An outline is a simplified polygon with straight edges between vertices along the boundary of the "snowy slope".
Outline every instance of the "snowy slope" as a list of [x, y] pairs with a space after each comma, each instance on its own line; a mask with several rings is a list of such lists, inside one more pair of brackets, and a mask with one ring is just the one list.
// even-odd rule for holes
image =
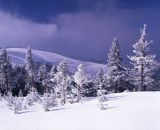
[[108, 99], [105, 103], [107, 104], [108, 109], [104, 110], [99, 110], [97, 106], [97, 99], [93, 98], [87, 98], [83, 100], [83, 103], [77, 104], [79, 103], [73, 104], [68, 104], [64, 106], [60, 106], [56, 108], [49, 112], [44, 112], [41, 106], [37, 104], [31, 109], [26, 112], [21, 112], [23, 113], [15, 115], [12, 110], [9, 110], [6, 106], [4, 101], [0, 101], [0, 130], [159, 130], [160, 128], [160, 92], [138, 92], [136, 93], [129, 93], [113, 94], [107, 95]]
[[[69, 65], [71, 71], [75, 71], [77, 68], [77, 67], [80, 63], [84, 64], [84, 67], [85, 65], [87, 71], [91, 73], [91, 72], [95, 73], [99, 67], [101, 67], [105, 69], [106, 68], [105, 65], [96, 63], [88, 62], [81, 61], [70, 58], [68, 58], [58, 54], [44, 51], [40, 50], [34, 50], [33, 48], [32, 53], [33, 53], [33, 57], [36, 61], [40, 61], [40, 62], [44, 63], [44, 62], [52, 64], [56, 64], [56, 65], [60, 62], [65, 59], [67, 59], [67, 61]], [[26, 50], [25, 48], [8, 48], [7, 50], [10, 56], [13, 63], [16, 64], [20, 64], [20, 65], [24, 63], [25, 56]]]

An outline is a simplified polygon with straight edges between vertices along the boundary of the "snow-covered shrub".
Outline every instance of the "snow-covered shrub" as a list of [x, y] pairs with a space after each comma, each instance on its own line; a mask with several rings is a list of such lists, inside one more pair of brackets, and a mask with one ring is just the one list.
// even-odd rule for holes
[[56, 97], [55, 93], [44, 93], [43, 97], [42, 98], [42, 106], [43, 104], [44, 111], [51, 111], [49, 110], [57, 105]]
[[37, 89], [32, 88], [28, 95], [25, 97], [24, 102], [24, 107], [27, 108], [28, 106], [32, 106], [35, 102], [41, 101], [40, 96], [39, 96], [37, 91], [35, 90]]
[[14, 112], [15, 114], [19, 114], [19, 110], [20, 112], [22, 110], [22, 106], [23, 100], [19, 99], [21, 98], [15, 97], [14, 98]]
[[14, 101], [13, 97], [11, 92], [8, 92], [6, 99], [8, 103], [7, 105], [10, 107], [13, 105]]
[[97, 92], [98, 100], [100, 109], [102, 110], [106, 109], [105, 106], [106, 106], [103, 102], [106, 100], [104, 95], [105, 91], [106, 90], [99, 89]]
[[34, 88], [32, 88], [28, 95], [32, 100], [34, 102], [36, 102], [40, 100], [39, 94], [38, 93], [36, 89]]
[[24, 109], [28, 109], [29, 107], [33, 105], [32, 99], [28, 96], [27, 96], [23, 98], [22, 108]]

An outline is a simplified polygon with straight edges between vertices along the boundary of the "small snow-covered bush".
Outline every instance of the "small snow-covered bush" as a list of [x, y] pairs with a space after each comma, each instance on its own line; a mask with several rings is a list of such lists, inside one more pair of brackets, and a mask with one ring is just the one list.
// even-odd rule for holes
[[51, 108], [56, 106], [57, 105], [56, 101], [56, 97], [54, 93], [49, 93], [51, 94], [47, 93], [44, 93], [44, 94], [42, 98], [42, 103], [44, 110], [45, 111], [49, 111], [50, 109]]
[[41, 100], [39, 94], [38, 96], [38, 91], [37, 93], [36, 89], [32, 88], [28, 95], [25, 97], [25, 104], [26, 108], [28, 106], [34, 105], [32, 104]]
[[6, 95], [6, 99], [8, 103], [7, 105], [10, 107], [12, 106], [14, 102], [13, 97], [11, 92], [8, 92], [7, 97]]
[[21, 98], [15, 97], [14, 98], [14, 112], [15, 114], [19, 114], [19, 111], [23, 110], [22, 106], [23, 100], [19, 99]]
[[105, 110], [106, 109], [105, 106], [107, 106], [103, 103], [106, 99], [104, 95], [105, 94], [105, 90], [101, 90], [101, 89], [97, 91], [98, 98], [99, 106], [101, 110]]

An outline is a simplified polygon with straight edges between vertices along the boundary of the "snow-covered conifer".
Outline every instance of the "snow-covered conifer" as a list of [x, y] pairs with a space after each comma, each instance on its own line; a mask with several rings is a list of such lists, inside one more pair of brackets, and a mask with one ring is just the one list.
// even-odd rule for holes
[[76, 73], [75, 71], [74, 78], [75, 83], [76, 81], [77, 87], [77, 101], [79, 102], [81, 99], [81, 94], [83, 89], [83, 85], [85, 85], [86, 84], [88, 79], [87, 78], [84, 68], [82, 64], [81, 63], [78, 67], [78, 69]]
[[107, 88], [106, 84], [107, 86], [106, 81], [106, 77], [104, 72], [102, 68], [99, 68], [98, 72], [97, 73], [95, 81], [95, 85], [97, 90], [101, 89], [106, 90], [106, 86]]
[[42, 81], [46, 79], [47, 77], [47, 69], [46, 64], [42, 64], [39, 68], [37, 76], [38, 80]]
[[105, 109], [105, 104], [103, 102], [106, 100], [104, 94], [105, 96], [105, 90], [101, 88], [100, 87], [97, 91], [98, 101], [100, 109], [103, 110]]
[[13, 73], [12, 65], [11, 65], [9, 57], [7, 54], [7, 52], [5, 48], [3, 48], [0, 53], [0, 86], [2, 89], [3, 93], [7, 94], [14, 86], [12, 73]]
[[95, 83], [97, 91], [97, 95], [100, 109], [103, 110], [105, 109], [105, 105], [102, 103], [106, 100], [104, 94], [105, 96], [106, 90], [106, 78], [104, 72], [102, 68], [99, 68], [96, 78]]
[[70, 86], [71, 81], [71, 77], [69, 75], [68, 69], [67, 62], [68, 61], [64, 60], [62, 62], [61, 61], [57, 67], [57, 72], [54, 77], [55, 78], [51, 79], [51, 81], [56, 83], [56, 87], [55, 90], [57, 94], [60, 94], [61, 102], [61, 104], [65, 104], [67, 99], [68, 91], [69, 93], [68, 89]]
[[25, 59], [25, 69], [27, 74], [26, 77], [26, 84], [25, 88], [28, 92], [33, 86], [34, 88], [34, 84], [35, 80], [34, 82], [35, 78], [35, 66], [32, 56], [32, 52], [30, 47], [28, 47], [27, 52]]
[[27, 72], [29, 77], [33, 77], [34, 79], [35, 73], [34, 66], [35, 68], [35, 66], [32, 55], [32, 51], [30, 47], [28, 47], [27, 52], [25, 59], [25, 69]]
[[50, 100], [49, 93], [44, 93], [42, 102], [43, 104], [44, 111], [49, 111], [50, 105]]
[[119, 46], [119, 42], [117, 38], [114, 38], [112, 42], [112, 45], [109, 51], [108, 56], [107, 70], [108, 70], [107, 76], [107, 80], [108, 86], [112, 91], [117, 92], [118, 92], [118, 87], [120, 86], [122, 78], [124, 75], [124, 67], [122, 65], [122, 58], [120, 52]]
[[150, 48], [149, 48], [152, 41], [147, 41], [146, 38], [146, 30], [147, 26], [145, 23], [143, 29], [140, 29], [141, 33], [140, 39], [133, 45], [134, 50], [133, 51], [134, 55], [129, 57], [130, 60], [133, 65], [133, 69], [132, 78], [136, 87], [137, 91], [144, 91], [148, 89], [152, 86], [153, 80], [152, 76], [154, 71], [155, 70], [157, 66], [157, 61], [156, 63], [155, 58], [156, 56], [149, 53], [150, 52]]
[[38, 81], [40, 82], [42, 86], [44, 91], [47, 92], [49, 92], [49, 82], [50, 84], [49, 80], [49, 76], [47, 72], [47, 68], [46, 64], [42, 64], [39, 68], [37, 76]]
[[[47, 80], [45, 80], [44, 79], [43, 84], [46, 84], [47, 85], [48, 91], [48, 92], [52, 93], [50, 92], [54, 91], [56, 86], [54, 85], [56, 85], [55, 81], [52, 81], [52, 78], [53, 80], [56, 73], [56, 67], [53, 65], [48, 75]], [[46, 90], [46, 92], [47, 92], [47, 91]]]

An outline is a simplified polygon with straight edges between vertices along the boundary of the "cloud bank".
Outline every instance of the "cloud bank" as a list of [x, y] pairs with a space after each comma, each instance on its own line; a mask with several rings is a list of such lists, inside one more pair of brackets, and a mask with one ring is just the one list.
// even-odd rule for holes
[[33, 45], [33, 47], [37, 47], [39, 43], [40, 44], [45, 44], [45, 40], [46, 41], [50, 40], [53, 35], [57, 32], [57, 27], [56, 25], [51, 23], [51, 24], [36, 23], [36, 22], [25, 19], [22, 19], [5, 12], [1, 11], [0, 12], [0, 46], [2, 47], [6, 46], [10, 47], [15, 46], [21, 46], [23, 47], [28, 45], [29, 44]]
[[160, 17], [158, 14], [159, 10], [152, 7], [134, 8], [119, 8], [122, 6], [116, 7], [112, 2], [106, 7], [103, 2], [96, 5], [93, 10], [83, 9], [75, 12], [67, 13], [61, 13], [56, 16], [50, 16], [50, 22], [46, 23], [40, 22], [36, 22], [32, 20], [13, 15], [4, 11], [0, 11], [0, 46], [11, 47], [25, 47], [29, 45], [33, 48], [47, 50], [61, 54], [71, 57], [84, 60], [92, 60], [102, 62], [106, 62], [107, 58], [107, 54], [108, 50], [111, 45], [111, 42], [114, 37], [118, 37], [120, 41], [121, 49], [124, 54], [124, 58], [126, 59], [125, 55], [132, 53], [132, 45], [139, 37], [139, 28], [143, 26], [144, 23], [148, 24], [148, 38], [154, 40], [153, 49], [155, 53], [160, 51], [156, 48], [160, 46], [158, 42], [160, 41], [158, 34], [160, 34], [160, 30], [158, 28], [160, 21]]

